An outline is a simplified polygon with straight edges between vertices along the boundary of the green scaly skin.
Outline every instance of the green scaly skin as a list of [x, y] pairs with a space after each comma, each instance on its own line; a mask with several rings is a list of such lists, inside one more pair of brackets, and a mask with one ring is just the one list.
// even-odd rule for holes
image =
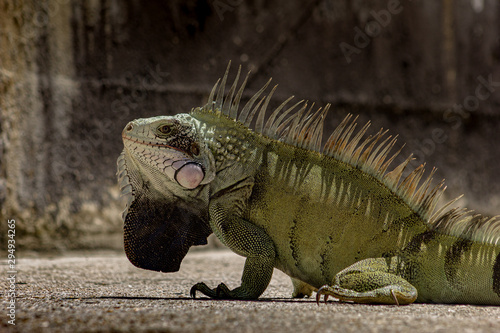
[[[309, 296], [317, 290], [317, 300], [323, 295], [360, 303], [405, 304], [416, 302], [491, 304], [500, 305], [500, 249], [498, 220], [474, 215], [467, 211], [451, 209], [431, 218], [442, 184], [428, 191], [429, 177], [422, 186], [418, 186], [423, 169], [417, 169], [398, 185], [399, 178], [409, 159], [390, 174], [386, 173], [387, 152], [383, 149], [393, 147], [385, 142], [370, 147], [371, 141], [367, 141], [356, 160], [348, 160], [356, 151], [348, 147], [349, 136], [335, 148], [335, 140], [329, 140], [323, 153], [315, 151], [317, 138], [321, 136], [320, 121], [299, 126], [300, 110], [288, 125], [299, 129], [294, 135], [283, 126], [275, 136], [260, 134], [273, 126], [263, 126], [254, 132], [247, 126], [253, 116], [236, 121], [234, 88], [230, 88], [229, 108], [222, 97], [210, 98], [206, 106], [194, 109], [189, 115], [163, 116], [132, 121], [123, 131], [125, 148], [118, 162], [119, 176], [124, 193], [129, 197], [125, 218], [125, 245], [127, 256], [136, 266], [161, 271], [176, 271], [189, 246], [203, 243], [211, 231], [229, 248], [246, 259], [240, 286], [232, 290], [222, 283], [213, 289], [201, 282], [191, 288], [193, 298], [198, 290], [211, 298], [234, 299], [256, 299], [266, 290], [275, 267], [290, 276], [294, 286], [293, 297]], [[189, 167], [175, 165], [166, 161], [184, 160]], [[344, 124], [338, 131], [349, 134], [350, 128]]]

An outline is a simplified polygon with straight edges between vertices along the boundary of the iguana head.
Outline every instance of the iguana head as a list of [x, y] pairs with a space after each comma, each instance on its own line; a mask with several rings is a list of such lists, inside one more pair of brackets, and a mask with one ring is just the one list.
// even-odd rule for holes
[[118, 176], [122, 194], [128, 197], [127, 207], [123, 214], [124, 224], [124, 244], [126, 255], [133, 264], [141, 268], [167, 272], [177, 271], [183, 258], [191, 246], [206, 244], [206, 239], [211, 232], [208, 222], [207, 214], [208, 189], [204, 185], [209, 183], [215, 176], [213, 154], [199, 139], [199, 123], [186, 113], [174, 116], [165, 116], [135, 120], [127, 124], [122, 133], [124, 149], [118, 160]]
[[[188, 114], [179, 114], [175, 116], [162, 116], [151, 118], [135, 120], [127, 124], [122, 133], [125, 148], [137, 162], [144, 165], [151, 172], [167, 176], [170, 181], [186, 189], [195, 189], [198, 185], [209, 183], [214, 177], [213, 166], [213, 157], [210, 151], [201, 145], [197, 132], [198, 122]], [[176, 186], [166, 182], [169, 188], [175, 191]]]

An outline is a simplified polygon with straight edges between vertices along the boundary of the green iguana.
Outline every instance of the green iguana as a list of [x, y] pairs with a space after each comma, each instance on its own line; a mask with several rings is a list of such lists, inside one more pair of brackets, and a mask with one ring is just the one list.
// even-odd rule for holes
[[118, 176], [122, 193], [129, 198], [124, 214], [124, 244], [127, 257], [136, 267], [163, 272], [176, 272], [190, 246], [204, 244], [212, 232], [229, 248], [246, 259], [240, 287], [230, 290], [223, 282], [213, 290], [204, 283], [195, 284], [191, 290], [192, 297], [199, 291], [212, 298], [231, 299], [256, 299], [266, 290], [275, 267], [290, 276], [294, 286], [293, 297], [309, 296], [316, 290], [318, 302], [322, 295], [331, 295], [341, 300], [362, 303], [407, 304], [415, 302], [490, 304], [500, 305], [500, 219], [484, 217], [469, 210], [449, 207], [454, 201], [437, 210], [437, 202], [445, 188], [442, 182], [434, 187], [430, 186], [434, 170], [423, 179], [424, 166], [418, 167], [401, 181], [403, 171], [411, 160], [411, 156], [388, 173], [388, 168], [399, 152], [389, 155], [396, 141], [383, 131], [364, 138], [370, 123], [356, 131], [356, 120], [348, 114], [321, 149], [323, 122], [330, 105], [315, 111], [303, 101], [288, 107], [291, 97], [274, 110], [266, 121], [265, 113], [276, 86], [264, 97], [269, 81], [240, 110], [240, 104], [248, 76], [238, 89], [240, 69], [229, 91], [224, 94], [229, 67], [222, 80], [216, 83], [205, 106], [193, 109], [190, 113], [133, 120], [122, 131], [124, 149], [118, 160]]

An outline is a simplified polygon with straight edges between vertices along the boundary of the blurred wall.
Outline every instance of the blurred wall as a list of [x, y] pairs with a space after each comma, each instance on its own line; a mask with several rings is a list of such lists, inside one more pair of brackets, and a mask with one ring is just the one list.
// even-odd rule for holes
[[0, 211], [2, 244], [6, 236], [6, 220], [16, 219], [17, 244], [26, 249], [117, 248], [121, 246], [121, 211], [123, 207], [115, 181], [115, 161], [122, 148], [120, 132], [128, 121], [138, 117], [185, 112], [204, 103], [211, 87], [222, 74], [229, 60], [252, 72], [247, 97], [271, 76], [279, 86], [274, 103], [278, 104], [290, 95], [322, 104], [330, 101], [334, 106], [328, 118], [326, 133], [330, 132], [348, 112], [359, 114], [361, 123], [371, 118], [374, 132], [381, 127], [388, 128], [406, 144], [402, 155], [415, 154], [414, 167], [425, 161], [439, 167], [435, 179], [447, 178], [448, 198], [466, 192], [463, 204], [487, 214], [500, 214], [499, 138], [500, 121], [500, 3], [496, 0], [354, 0], [277, 1], [207, 0], [168, 1], [98, 0], [0, 0]]

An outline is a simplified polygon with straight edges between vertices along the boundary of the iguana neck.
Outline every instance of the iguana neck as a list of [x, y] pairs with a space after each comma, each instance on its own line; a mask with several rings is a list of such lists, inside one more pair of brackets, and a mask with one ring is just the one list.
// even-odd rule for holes
[[[254, 175], [256, 169], [260, 166], [258, 162], [265, 147], [271, 140], [253, 131], [223, 114], [219, 114], [217, 117], [198, 108], [192, 111], [191, 115], [199, 121], [199, 132], [204, 137], [205, 143], [212, 152], [215, 160], [215, 166], [218, 173], [227, 169], [231, 169], [233, 179]], [[236, 168], [239, 173], [235, 174]]]

